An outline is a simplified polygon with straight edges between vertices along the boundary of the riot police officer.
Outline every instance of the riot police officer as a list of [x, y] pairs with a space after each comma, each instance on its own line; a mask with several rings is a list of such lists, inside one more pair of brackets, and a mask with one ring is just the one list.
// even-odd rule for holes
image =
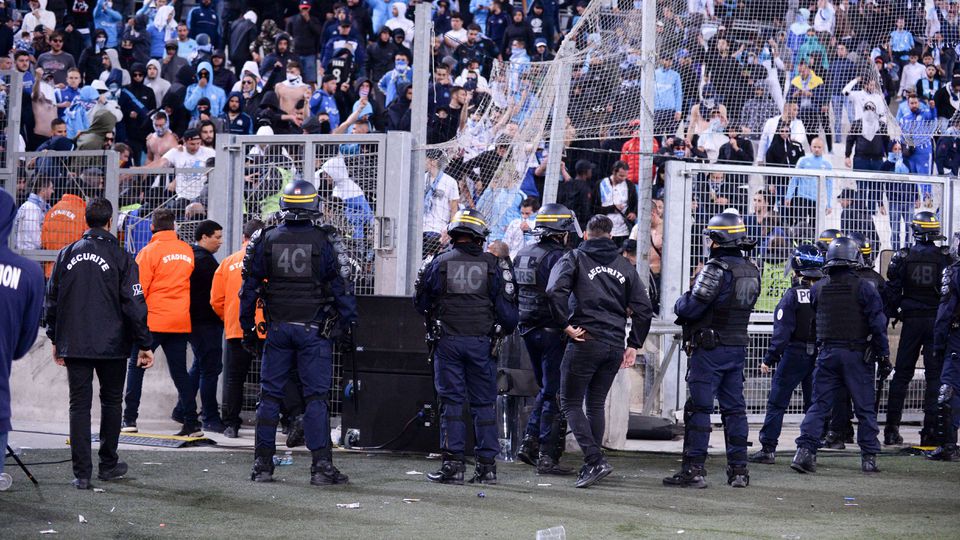
[[743, 374], [747, 345], [750, 340], [747, 331], [750, 315], [760, 292], [760, 272], [746, 255], [755, 245], [747, 239], [746, 228], [738, 214], [722, 213], [711, 218], [704, 233], [711, 242], [710, 257], [697, 277], [691, 289], [677, 300], [674, 311], [684, 331], [684, 339], [688, 345], [688, 398], [684, 407], [685, 434], [682, 467], [674, 476], [662, 479], [665, 486], [706, 488], [704, 466], [711, 429], [710, 422], [714, 398], [718, 398], [722, 420], [726, 430], [727, 482], [734, 487], [747, 487], [749, 483], [747, 447], [748, 427], [743, 389]]
[[912, 247], [900, 249], [892, 258], [887, 271], [888, 283], [887, 290], [888, 294], [887, 309], [890, 317], [900, 319], [903, 323], [896, 358], [895, 370], [890, 386], [884, 440], [887, 446], [904, 442], [899, 429], [906, 392], [915, 372], [916, 364], [922, 348], [924, 357], [924, 372], [926, 384], [923, 428], [920, 433], [922, 446], [933, 443], [933, 427], [938, 390], [940, 385], [941, 360], [933, 355], [933, 329], [940, 297], [940, 278], [944, 269], [953, 262], [947, 247], [937, 246], [934, 242], [943, 238], [938, 217], [932, 212], [922, 211], [915, 214], [911, 223], [912, 235], [915, 243]]
[[563, 329], [552, 317], [546, 292], [546, 288], [552, 268], [567, 250], [564, 248], [568, 234], [582, 235], [576, 215], [563, 205], [554, 203], [542, 206], [535, 218], [534, 234], [539, 236], [538, 243], [522, 248], [514, 259], [514, 271], [519, 291], [519, 314], [520, 328], [540, 389], [527, 424], [525, 434], [518, 453], [518, 458], [525, 463], [536, 466], [539, 474], [570, 474], [573, 470], [559, 465], [564, 439], [564, 424], [557, 397], [560, 381], [560, 366], [563, 355]]
[[441, 437], [442, 463], [439, 470], [427, 475], [430, 482], [464, 484], [464, 450], [466, 438], [463, 410], [465, 401], [469, 403], [475, 434], [476, 470], [471, 482], [497, 484], [495, 456], [500, 452], [494, 407], [497, 394], [496, 374], [497, 370], [492, 351], [496, 341], [515, 330], [518, 320], [515, 285], [509, 262], [483, 250], [482, 246], [489, 232], [484, 216], [476, 210], [467, 209], [457, 212], [446, 229], [453, 245], [434, 259], [426, 261], [416, 285], [415, 303], [418, 311], [428, 317], [428, 325], [439, 324], [440, 334], [433, 356], [435, 369], [435, 384], [441, 403]]
[[[944, 270], [942, 277], [941, 298], [934, 330], [934, 355], [943, 359], [940, 385], [935, 414], [934, 432], [935, 444], [939, 447], [927, 455], [928, 459], [943, 461], [960, 461], [960, 451], [957, 444], [957, 431], [960, 426], [960, 262], [955, 262]], [[953, 241], [955, 255], [960, 248], [957, 244], [960, 237], [955, 233]]]
[[862, 457], [861, 468], [863, 472], [879, 472], [875, 458], [880, 449], [875, 409], [873, 380], [875, 359], [885, 362], [889, 362], [889, 350], [881, 299], [875, 287], [854, 272], [862, 263], [858, 244], [850, 238], [837, 238], [830, 244], [824, 266], [827, 276], [811, 287], [811, 301], [815, 314], [816, 335], [819, 350], [814, 377], [813, 400], [801, 424], [801, 435], [795, 440], [798, 448], [790, 467], [800, 473], [816, 473], [816, 453], [820, 446], [825, 417], [833, 406], [836, 389], [844, 385], [853, 399], [855, 410], [859, 423], [857, 435]]
[[314, 224], [313, 220], [319, 216], [317, 189], [309, 182], [295, 179], [285, 187], [280, 199], [281, 223], [256, 232], [249, 241], [243, 265], [240, 318], [246, 346], [253, 346], [258, 338], [255, 317], [256, 304], [262, 300], [268, 329], [263, 349], [261, 376], [261, 398], [257, 411], [255, 459], [250, 479], [259, 482], [272, 481], [277, 426], [284, 397], [284, 388], [294, 369], [299, 373], [305, 405], [303, 420], [306, 446], [312, 452], [311, 485], [344, 484], [349, 478], [333, 466], [329, 422], [329, 403], [331, 386], [333, 337], [349, 336], [357, 322], [357, 311], [347, 258], [338, 237]]
[[819, 233], [818, 237], [814, 244], [825, 258], [829, 245], [833, 242], [832, 241], [843, 236], [842, 232], [839, 229], [826, 229]]
[[761, 370], [765, 375], [776, 366], [771, 383], [765, 419], [759, 435], [762, 449], [750, 456], [749, 460], [754, 463], [773, 464], [785, 411], [797, 386], [801, 386], [805, 412], [810, 405], [812, 390], [812, 378], [816, 357], [816, 341], [812, 326], [814, 313], [810, 301], [810, 287], [822, 277], [823, 257], [817, 247], [811, 244], [802, 244], [796, 248], [790, 262], [794, 275], [794, 285], [786, 291], [775, 309], [773, 331], [770, 344], [761, 364]]
[[[852, 401], [845, 387], [841, 387], [837, 389], [835, 401], [830, 417], [829, 426], [825, 439], [825, 447], [833, 449], [845, 449], [845, 442], [852, 443], [854, 434], [852, 422], [853, 414]], [[853, 272], [859, 276], [877, 289], [882, 301], [886, 298], [886, 281], [874, 268], [874, 248], [875, 242], [862, 233], [858, 232], [853, 232], [848, 235], [859, 247], [863, 264]], [[892, 369], [886, 364], [879, 364], [877, 373], [878, 383], [886, 379]]]

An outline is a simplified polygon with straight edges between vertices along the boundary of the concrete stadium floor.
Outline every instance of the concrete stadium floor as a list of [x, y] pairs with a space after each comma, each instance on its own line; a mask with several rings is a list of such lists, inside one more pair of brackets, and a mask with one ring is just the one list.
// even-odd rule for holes
[[[22, 449], [29, 442], [53, 448], [25, 448], [22, 457], [28, 464], [63, 460], [67, 463], [28, 466], [42, 484], [35, 489], [9, 457], [5, 468], [15, 479], [11, 490], [0, 494], [0, 538], [34, 537], [44, 530], [56, 530], [59, 536], [137, 538], [167, 537], [212, 538], [286, 537], [291, 538], [535, 538], [537, 530], [563, 524], [568, 538], [957, 538], [959, 464], [931, 463], [920, 457], [884, 453], [878, 460], [883, 472], [872, 477], [861, 474], [856, 452], [821, 452], [817, 475], [799, 475], [788, 468], [790, 452], [784, 451], [774, 466], [751, 466], [751, 486], [745, 490], [726, 487], [723, 456], [713, 454], [708, 461], [708, 490], [667, 489], [661, 486], [661, 478], [673, 473], [680, 462], [678, 452], [610, 452], [613, 474], [587, 491], [572, 488], [573, 477], [538, 477], [530, 466], [499, 463], [500, 486], [443, 486], [428, 483], [422, 474], [436, 469], [438, 461], [421, 456], [337, 451], [334, 462], [352, 479], [350, 485], [319, 488], [309, 486], [309, 455], [301, 450], [294, 453], [294, 465], [277, 467], [275, 484], [262, 485], [249, 482], [252, 434], [246, 429], [241, 439], [222, 442], [234, 445], [202, 449], [157, 450], [121, 445], [121, 457], [131, 465], [125, 480], [93, 483], [105, 493], [79, 492], [69, 485], [72, 475], [64, 437], [11, 432], [11, 446]], [[568, 453], [563, 462], [577, 466], [578, 455]], [[358, 503], [359, 509], [337, 508], [337, 504]], [[722, 452], [722, 443], [715, 440], [713, 452]]]

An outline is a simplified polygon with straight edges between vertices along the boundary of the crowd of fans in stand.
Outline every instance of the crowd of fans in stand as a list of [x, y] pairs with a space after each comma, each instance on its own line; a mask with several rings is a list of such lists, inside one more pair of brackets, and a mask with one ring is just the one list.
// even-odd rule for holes
[[[21, 141], [3, 141], [3, 146], [29, 150], [118, 150], [122, 167], [211, 167], [217, 134], [372, 133], [411, 128], [413, 1], [367, 0], [278, 2], [203, 0], [193, 6], [170, 0], [149, 0], [143, 4], [122, 0], [31, 0], [23, 4], [0, 1], [0, 68], [24, 73]], [[682, 159], [824, 170], [834, 167], [831, 152], [852, 169], [957, 174], [960, 159], [960, 76], [954, 75], [960, 40], [958, 3], [938, 0], [930, 11], [917, 0], [659, 0], [658, 5], [655, 117], [655, 199], [661, 200], [665, 161]], [[587, 7], [587, 2], [481, 0], [433, 1], [434, 32], [432, 42], [428, 143], [457, 142], [460, 152], [428, 154], [425, 205], [425, 252], [435, 251], [445, 240], [444, 227], [458, 207], [503, 207], [492, 226], [491, 240], [503, 240], [512, 254], [532, 238], [530, 216], [540, 202], [547, 162], [541, 144], [520, 186], [499, 185], [494, 175], [511, 150], [512, 139], [535, 103], [533, 70], [495, 70], [494, 61], [533, 65], [548, 60]], [[599, 105], [571, 111], [559, 199], [585, 221], [596, 212], [613, 217], [618, 243], [630, 237], [638, 219], [637, 190], [640, 145], [636, 118], [623, 118], [631, 95], [638, 90], [639, 35], [627, 40], [620, 63], [609, 61], [604, 69], [574, 69], [574, 96], [590, 88]], [[786, 173], [768, 177], [764, 187], [750, 194], [739, 175], [715, 175], [699, 180], [695, 193], [699, 216], [735, 207], [753, 223], [764, 248], [793, 225], [777, 218], [806, 219], [813, 212], [816, 189], [805, 178]], [[885, 186], [840, 186], [829, 197], [847, 219], [865, 222], [878, 211], [900, 221], [906, 206], [931, 202], [931, 190], [901, 183]], [[206, 200], [205, 177], [180, 177], [123, 187], [124, 204], [172, 208], [180, 218], [199, 217]], [[49, 215], [50, 205], [82, 187], [85, 195], [100, 182], [95, 171], [68, 170], [66, 175], [23, 176], [18, 197], [26, 215]], [[345, 145], [316, 173], [351, 200], [353, 237], [366, 235], [372, 188], [354, 182], [356, 145]], [[595, 92], [598, 78], [612, 76], [617, 82], [606, 96]], [[584, 137], [578, 131], [599, 124], [613, 126], [598, 137]], [[637, 9], [635, 3], [609, 2], [609, 11]], [[22, 239], [25, 249], [42, 245], [33, 232]], [[481, 116], [479, 106], [487, 101], [497, 113]], [[589, 47], [592, 28], [576, 44]], [[37, 232], [43, 223], [19, 221]], [[586, 118], [600, 110], [609, 119]]]

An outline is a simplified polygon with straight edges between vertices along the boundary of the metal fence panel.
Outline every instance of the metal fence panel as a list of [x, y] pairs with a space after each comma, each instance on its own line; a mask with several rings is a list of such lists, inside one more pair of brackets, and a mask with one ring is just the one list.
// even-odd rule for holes
[[12, 174], [14, 166], [14, 153], [18, 150], [20, 125], [20, 115], [22, 96], [22, 74], [14, 70], [12, 71], [0, 71], [0, 173]]
[[[788, 273], [789, 256], [797, 242], [814, 242], [818, 233], [827, 228], [862, 232], [878, 246], [874, 263], [877, 270], [883, 272], [881, 261], [889, 261], [889, 255], [880, 253], [910, 244], [909, 225], [912, 213], [927, 208], [940, 216], [945, 235], [949, 236], [955, 229], [954, 195], [950, 178], [856, 171], [828, 171], [785, 169], [676, 162], [669, 165], [666, 183], [665, 219], [661, 317], [670, 319], [675, 298], [689, 287], [691, 279], [706, 261], [708, 253], [702, 232], [709, 218], [731, 207], [743, 216], [751, 238], [759, 241], [753, 257], [762, 271], [762, 291], [753, 315], [744, 374], [747, 411], [751, 421], [763, 421], [771, 376], [761, 374], [759, 368], [772, 331], [772, 313], [783, 293], [791, 285]], [[668, 415], [682, 408], [685, 396], [686, 357], [677, 351], [661, 390], [663, 414]], [[915, 420], [921, 417], [924, 385], [922, 359], [909, 387], [904, 412], [904, 419]], [[788, 420], [798, 421], [802, 414], [802, 398], [798, 388], [787, 411]], [[895, 355], [900, 330], [888, 329], [891, 348]], [[884, 415], [889, 381], [883, 387], [880, 413]]]

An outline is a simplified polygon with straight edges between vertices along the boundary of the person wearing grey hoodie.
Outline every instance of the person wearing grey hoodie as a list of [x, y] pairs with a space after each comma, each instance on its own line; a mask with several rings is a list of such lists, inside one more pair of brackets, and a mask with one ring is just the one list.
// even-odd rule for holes
[[158, 59], [152, 59], [147, 62], [147, 75], [144, 84], [149, 87], [154, 91], [156, 98], [156, 103], [162, 103], [163, 98], [172, 84], [161, 76], [162, 68]]

